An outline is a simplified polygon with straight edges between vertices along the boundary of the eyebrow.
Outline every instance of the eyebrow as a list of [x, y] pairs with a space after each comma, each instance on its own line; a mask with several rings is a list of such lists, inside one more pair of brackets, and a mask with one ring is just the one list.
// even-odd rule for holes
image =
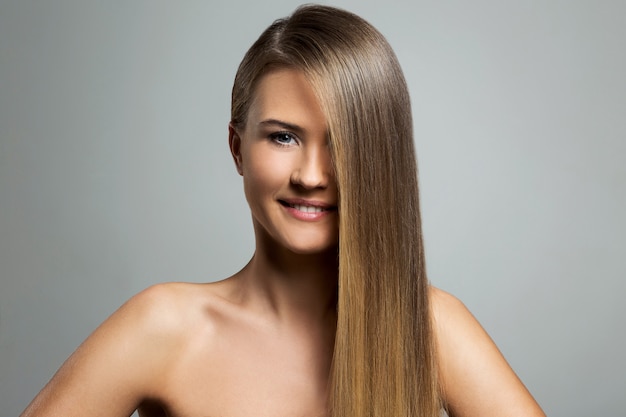
[[305, 129], [297, 125], [276, 119], [266, 119], [258, 123], [261, 126], [276, 125], [281, 127], [281, 128], [292, 131], [296, 133], [302, 133], [306, 130]]

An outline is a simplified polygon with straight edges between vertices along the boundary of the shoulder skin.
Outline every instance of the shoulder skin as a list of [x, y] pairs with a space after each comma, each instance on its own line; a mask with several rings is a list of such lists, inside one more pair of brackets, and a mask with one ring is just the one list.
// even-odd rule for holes
[[187, 286], [196, 284], [158, 284], [147, 289], [131, 298], [96, 329], [67, 360], [44, 388], [23, 413], [21, 417], [48, 416], [52, 415], [75, 416], [129, 416], [144, 400], [157, 396], [161, 381], [167, 377], [168, 368], [172, 363], [172, 353], [180, 349], [194, 323], [200, 321], [200, 308], [195, 308], [194, 304], [201, 304]]
[[433, 314], [435, 338], [439, 368], [439, 375], [444, 400], [450, 417], [468, 417], [472, 416], [491, 417], [545, 417], [544, 413], [514, 372], [487, 333], [460, 300], [449, 294], [433, 287], [430, 293]]

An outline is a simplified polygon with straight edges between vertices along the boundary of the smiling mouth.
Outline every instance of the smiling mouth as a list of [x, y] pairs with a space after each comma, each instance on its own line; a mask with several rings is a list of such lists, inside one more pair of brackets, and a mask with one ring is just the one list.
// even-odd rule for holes
[[336, 210], [335, 206], [326, 205], [318, 203], [308, 204], [297, 203], [293, 203], [283, 200], [279, 200], [280, 204], [287, 207], [297, 210], [304, 213], [319, 213]]

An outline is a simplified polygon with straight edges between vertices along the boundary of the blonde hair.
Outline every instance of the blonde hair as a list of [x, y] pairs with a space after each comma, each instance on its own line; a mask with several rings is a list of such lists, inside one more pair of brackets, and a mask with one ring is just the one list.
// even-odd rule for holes
[[340, 228], [339, 232], [338, 317], [330, 384], [329, 411], [335, 417], [394, 416], [439, 416], [440, 405], [421, 229], [416, 162], [412, 132], [412, 120], [408, 90], [397, 58], [382, 34], [360, 17], [343, 10], [324, 6], [307, 5], [299, 8], [289, 17], [275, 21], [252, 46], [239, 66], [232, 93], [232, 124], [243, 127], [257, 82], [265, 74], [275, 68], [290, 67], [303, 71], [317, 95], [329, 125], [330, 145], [339, 193]]

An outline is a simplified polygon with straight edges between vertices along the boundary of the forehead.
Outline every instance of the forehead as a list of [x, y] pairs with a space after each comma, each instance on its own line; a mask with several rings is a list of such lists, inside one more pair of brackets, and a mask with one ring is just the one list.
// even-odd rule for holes
[[321, 129], [326, 131], [326, 119], [323, 113], [315, 92], [303, 72], [295, 69], [276, 69], [262, 76], [257, 85], [249, 111], [248, 123], [255, 124], [270, 119], [279, 120], [303, 127], [305, 129]]

